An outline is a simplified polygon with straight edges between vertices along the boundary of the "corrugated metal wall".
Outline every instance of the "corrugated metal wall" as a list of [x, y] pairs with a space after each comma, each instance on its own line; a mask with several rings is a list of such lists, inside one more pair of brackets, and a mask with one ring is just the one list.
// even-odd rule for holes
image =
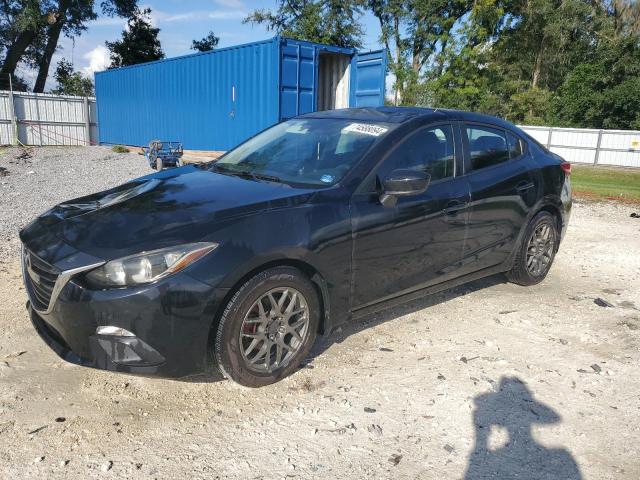
[[536, 126], [519, 126], [526, 132], [542, 144], [570, 162], [633, 167], [640, 167], [640, 131], [582, 129]]
[[278, 42], [276, 38], [267, 41], [233, 47], [103, 72], [96, 73], [96, 88], [100, 129], [100, 142], [143, 146], [153, 139], [181, 141], [186, 149], [205, 150], [227, 150], [248, 137], [278, 121], [278, 103], [279, 59]]
[[318, 78], [317, 110], [327, 110], [339, 108], [348, 108], [349, 104], [349, 92], [350, 80], [349, 73], [351, 61], [351, 56], [343, 54], [323, 54], [319, 55]]
[[[17, 121], [17, 128], [18, 140], [25, 145], [87, 145], [97, 142], [96, 107], [95, 98], [88, 98], [72, 96], [18, 92], [13, 92], [13, 109], [11, 105], [11, 91], [0, 91], [0, 144], [4, 145], [13, 144], [16, 128], [12, 122], [12, 113]], [[87, 124], [87, 109], [89, 118]]]

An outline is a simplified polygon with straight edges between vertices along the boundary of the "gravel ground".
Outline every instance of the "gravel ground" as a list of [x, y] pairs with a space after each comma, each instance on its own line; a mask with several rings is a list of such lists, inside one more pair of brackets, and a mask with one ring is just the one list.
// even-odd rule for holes
[[19, 253], [19, 244], [17, 238], [17, 232], [35, 217], [60, 202], [116, 186], [130, 179], [152, 173], [144, 157], [136, 154], [118, 154], [111, 151], [109, 147], [45, 147], [29, 149], [30, 155], [25, 157], [21, 148], [0, 148], [0, 172], [6, 168], [5, 174], [0, 177], [0, 262]]
[[[6, 258], [0, 272], [0, 478], [239, 478], [255, 478], [534, 479], [639, 479], [640, 468], [640, 219], [630, 218], [633, 208], [621, 205], [577, 203], [565, 241], [545, 282], [528, 288], [505, 283], [502, 276], [491, 277], [354, 322], [316, 345], [306, 367], [276, 385], [250, 391], [226, 381], [190, 383], [126, 376], [82, 368], [62, 362], [35, 334], [26, 315], [18, 262], [14, 257]], [[56, 202], [113, 184], [148, 171], [138, 156], [112, 158], [100, 173], [99, 149], [91, 149], [91, 165], [81, 169], [84, 187], [51, 167], [57, 187], [46, 193], [22, 186], [10, 206], [31, 216]], [[10, 216], [2, 203], [2, 218], [13, 218], [10, 237], [26, 219]], [[33, 161], [35, 174], [45, 184], [48, 170], [35, 170], [45, 163]], [[84, 150], [74, 150], [74, 167], [85, 158]], [[21, 166], [18, 185], [30, 182]], [[59, 168], [69, 170], [68, 164], [58, 157]]]

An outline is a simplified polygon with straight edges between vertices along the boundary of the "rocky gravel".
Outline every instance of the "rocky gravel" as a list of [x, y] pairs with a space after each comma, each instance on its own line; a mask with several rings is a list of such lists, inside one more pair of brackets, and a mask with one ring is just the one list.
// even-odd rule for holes
[[[545, 282], [529, 288], [508, 284], [499, 274], [350, 323], [327, 338], [319, 339], [303, 369], [277, 384], [254, 391], [214, 378], [183, 382], [127, 376], [70, 365], [59, 359], [36, 335], [27, 316], [18, 260], [9, 255], [0, 268], [0, 478], [108, 478], [367, 479], [600, 479], [638, 480], [640, 469], [640, 219], [631, 217], [637, 208], [609, 203], [576, 203], [567, 235]], [[14, 246], [16, 229], [34, 215], [57, 202], [116, 184], [149, 171], [140, 156], [116, 156], [104, 149], [68, 149], [76, 160], [55, 159], [46, 165], [33, 159], [33, 167], [15, 166], [3, 155], [3, 165], [17, 175], [10, 187], [3, 185], [2, 218], [14, 223], [1, 234]], [[18, 192], [9, 203], [3, 196], [6, 191]], [[90, 165], [82, 165], [86, 150], [90, 150]], [[60, 173], [55, 165], [82, 178]], [[99, 155], [112, 156], [102, 164]], [[55, 189], [46, 179], [51, 174]]]
[[116, 186], [130, 179], [152, 172], [144, 157], [133, 153], [118, 154], [111, 151], [109, 147], [97, 147], [45, 147], [28, 149], [8, 147], [0, 149], [0, 263], [19, 253], [19, 244], [17, 238], [17, 232], [35, 217], [60, 202]]

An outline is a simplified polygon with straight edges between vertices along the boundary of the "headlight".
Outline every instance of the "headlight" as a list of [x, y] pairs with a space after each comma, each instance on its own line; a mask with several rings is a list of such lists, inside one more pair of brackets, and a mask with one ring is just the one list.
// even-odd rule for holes
[[166, 248], [138, 254], [111, 261], [87, 274], [86, 277], [90, 284], [101, 288], [112, 287], [132, 286], [149, 283], [177, 272], [183, 269], [216, 248], [218, 244], [201, 242]]

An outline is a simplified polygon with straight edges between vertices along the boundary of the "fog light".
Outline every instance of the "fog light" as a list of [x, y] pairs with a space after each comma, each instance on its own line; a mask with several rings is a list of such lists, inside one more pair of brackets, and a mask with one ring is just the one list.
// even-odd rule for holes
[[127, 330], [120, 327], [112, 326], [99, 326], [96, 330], [96, 334], [101, 335], [119, 336], [124, 337], [134, 337], [135, 335]]

